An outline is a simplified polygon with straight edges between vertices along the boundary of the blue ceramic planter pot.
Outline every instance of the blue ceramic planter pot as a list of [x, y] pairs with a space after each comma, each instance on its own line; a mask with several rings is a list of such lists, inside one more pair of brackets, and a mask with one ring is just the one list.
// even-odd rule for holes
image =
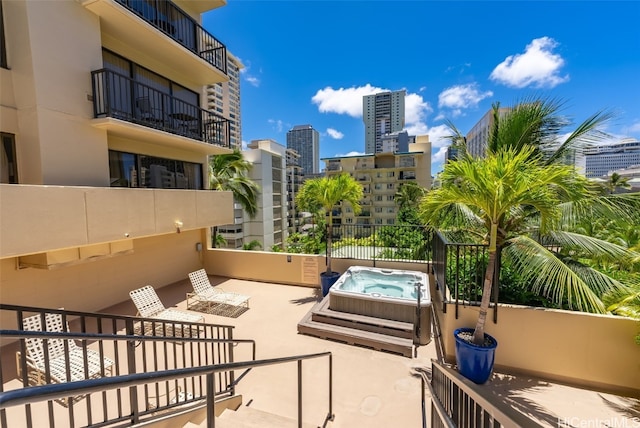
[[341, 274], [337, 272], [330, 272], [328, 275], [326, 271], [320, 274], [320, 277], [323, 297], [327, 296], [329, 292], [330, 287], [337, 281]]
[[473, 334], [474, 328], [459, 328], [454, 331], [456, 359], [459, 373], [477, 384], [483, 384], [488, 380], [493, 370], [495, 355], [495, 350], [497, 346], [497, 341], [491, 336], [485, 333], [485, 338], [488, 338], [491, 342], [490, 346], [478, 346], [463, 340], [458, 337], [458, 332], [468, 332]]

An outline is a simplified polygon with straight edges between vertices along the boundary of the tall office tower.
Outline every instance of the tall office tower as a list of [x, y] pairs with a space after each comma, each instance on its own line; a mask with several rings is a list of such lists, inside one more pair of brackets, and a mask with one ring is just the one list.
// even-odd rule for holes
[[[493, 109], [490, 109], [472, 128], [466, 135], [466, 146], [468, 154], [473, 157], [484, 157], [488, 146], [489, 135], [494, 122]], [[504, 108], [499, 108], [499, 115], [501, 117], [511, 109], [504, 106]]]
[[[415, 136], [415, 143], [410, 143], [407, 151], [392, 153], [391, 152], [344, 157], [323, 158], [326, 164], [326, 176], [331, 176], [346, 173], [350, 174], [363, 186], [363, 198], [360, 202], [362, 210], [356, 216], [349, 203], [343, 203], [335, 213], [333, 220], [335, 224], [359, 225], [365, 228], [372, 225], [391, 225], [395, 223], [398, 212], [398, 208], [395, 202], [395, 194], [403, 183], [414, 182], [426, 189], [431, 189], [431, 145], [427, 135]], [[349, 227], [346, 232], [350, 230], [356, 230]]]
[[403, 130], [405, 123], [405, 102], [406, 90], [385, 92], [369, 95], [363, 97], [363, 119], [365, 126], [365, 152], [369, 154], [378, 153], [382, 152], [383, 148], [382, 141], [382, 136]]
[[319, 172], [319, 133], [312, 126], [308, 125], [297, 125], [287, 132], [287, 148], [297, 151], [300, 156], [299, 160], [299, 164], [302, 168], [303, 175], [315, 174]]
[[234, 56], [228, 51], [227, 62], [227, 74], [230, 80], [209, 85], [206, 88], [207, 109], [216, 114], [220, 115], [229, 120], [229, 137], [232, 148], [241, 150], [242, 142], [241, 109], [240, 75], [240, 71], [245, 66]]
[[610, 172], [634, 166], [640, 165], [640, 141], [629, 139], [616, 144], [599, 146], [588, 149], [584, 151], [585, 167], [585, 174], [588, 178], [605, 176]]

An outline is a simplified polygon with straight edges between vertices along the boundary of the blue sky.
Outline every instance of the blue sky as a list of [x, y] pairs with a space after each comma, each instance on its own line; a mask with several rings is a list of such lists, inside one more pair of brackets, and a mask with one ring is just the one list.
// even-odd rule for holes
[[310, 124], [320, 132], [320, 158], [364, 152], [364, 125], [362, 119], [362, 96], [386, 90], [406, 90], [406, 128], [411, 135], [429, 134], [433, 147], [432, 175], [440, 170], [448, 133], [443, 121], [448, 118], [465, 134], [498, 100], [503, 107], [533, 96], [558, 99], [563, 103], [562, 113], [578, 124], [600, 110], [612, 110], [617, 114], [604, 130], [617, 138], [640, 138], [640, 38], [637, 25], [640, 19], [640, 2], [636, 1], [495, 1], [266, 1], [228, 0], [227, 5], [204, 14], [203, 26], [225, 44], [245, 66], [241, 79], [243, 142], [269, 137], [286, 146], [286, 132], [295, 125]]

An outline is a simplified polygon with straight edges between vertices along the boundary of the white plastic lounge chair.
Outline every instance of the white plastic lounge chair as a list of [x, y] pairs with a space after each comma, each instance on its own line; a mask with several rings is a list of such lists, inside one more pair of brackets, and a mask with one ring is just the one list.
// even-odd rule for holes
[[[204, 317], [199, 314], [165, 307], [159, 298], [154, 288], [150, 285], [146, 285], [129, 293], [138, 311], [138, 315], [144, 318], [151, 318], [176, 322], [182, 322], [197, 323], [204, 322]], [[184, 326], [183, 329], [181, 324], [177, 324], [166, 325], [167, 335], [174, 336], [182, 336], [182, 329], [188, 330], [190, 326]], [[156, 326], [156, 333], [162, 335], [163, 325], [159, 323]], [[150, 333], [151, 323], [145, 322], [145, 333]]]
[[[87, 348], [85, 361], [85, 350], [76, 344], [74, 340], [54, 338], [47, 339], [47, 349], [44, 348], [44, 339], [38, 338], [26, 338], [26, 353], [27, 375], [28, 381], [31, 386], [53, 383], [62, 383], [102, 377], [111, 374], [114, 361], [107, 357], [101, 357], [98, 351]], [[45, 328], [43, 328], [41, 315], [36, 315], [22, 319], [25, 331], [69, 332], [69, 326], [63, 327], [62, 314], [45, 313]], [[16, 353], [18, 377], [22, 378], [20, 352]], [[67, 399], [60, 400], [63, 405], [68, 405]], [[46, 364], [45, 353], [48, 353], [48, 368]], [[77, 396], [74, 400], [82, 398], [82, 396]], [[65, 351], [65, 341], [68, 345]], [[67, 373], [67, 361], [69, 368]], [[49, 374], [49, 382], [46, 375]]]
[[206, 304], [209, 313], [215, 307], [219, 309], [217, 314], [224, 315], [228, 315], [240, 309], [248, 309], [250, 296], [225, 291], [218, 287], [214, 288], [210, 283], [208, 275], [204, 269], [199, 270], [188, 274], [189, 278], [194, 289], [194, 293], [187, 293], [187, 309], [196, 304]]

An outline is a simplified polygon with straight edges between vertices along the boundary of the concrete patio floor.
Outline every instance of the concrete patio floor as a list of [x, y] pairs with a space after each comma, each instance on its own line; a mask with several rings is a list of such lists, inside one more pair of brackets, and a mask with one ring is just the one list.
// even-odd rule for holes
[[[205, 322], [234, 325], [234, 338], [256, 340], [256, 359], [273, 358], [330, 351], [333, 356], [333, 411], [335, 418], [327, 427], [372, 428], [381, 427], [421, 427], [421, 380], [411, 372], [414, 367], [431, 369], [431, 359], [437, 359], [435, 342], [419, 347], [416, 359], [304, 335], [297, 334], [297, 324], [320, 299], [319, 289], [216, 277], [211, 277], [212, 284], [225, 290], [250, 295], [250, 309], [235, 318], [205, 314]], [[481, 389], [498, 403], [532, 418], [531, 426], [562, 427], [640, 427], [640, 400], [586, 390], [523, 376], [497, 373]], [[256, 368], [240, 381], [236, 391], [243, 396], [243, 405], [293, 419], [297, 418], [297, 363], [285, 364]], [[321, 426], [328, 411], [328, 358], [320, 358], [302, 362], [303, 422]], [[165, 306], [186, 309], [185, 294], [193, 289], [186, 279], [156, 290]], [[103, 309], [104, 313], [135, 315], [136, 310], [131, 300], [125, 300], [120, 304]], [[236, 361], [250, 359], [249, 347], [239, 345], [235, 352]]]
[[[437, 359], [435, 342], [419, 347], [416, 358], [408, 358], [398, 355], [298, 334], [297, 324], [321, 297], [318, 289], [217, 277], [211, 277], [212, 284], [225, 290], [251, 295], [250, 309], [236, 318], [205, 314], [206, 322], [234, 325], [234, 337], [238, 339], [255, 339], [258, 359], [331, 351], [333, 355], [333, 411], [336, 419], [328, 425], [335, 427], [422, 427], [420, 379], [411, 373], [413, 367], [431, 367], [431, 359]], [[530, 417], [534, 426], [561, 427], [598, 427], [603, 426], [640, 427], [640, 400], [578, 388], [524, 376], [496, 373], [482, 388], [499, 402]], [[244, 405], [295, 419], [297, 413], [297, 365], [289, 363], [284, 365], [256, 368], [238, 384], [237, 392], [243, 395]], [[303, 362], [303, 421], [320, 425], [327, 411], [327, 359], [323, 358]], [[158, 290], [158, 294], [167, 307], [173, 305], [180, 309], [186, 309], [185, 293], [191, 290], [190, 283], [186, 280]], [[129, 301], [104, 311], [135, 315], [135, 307]]]

